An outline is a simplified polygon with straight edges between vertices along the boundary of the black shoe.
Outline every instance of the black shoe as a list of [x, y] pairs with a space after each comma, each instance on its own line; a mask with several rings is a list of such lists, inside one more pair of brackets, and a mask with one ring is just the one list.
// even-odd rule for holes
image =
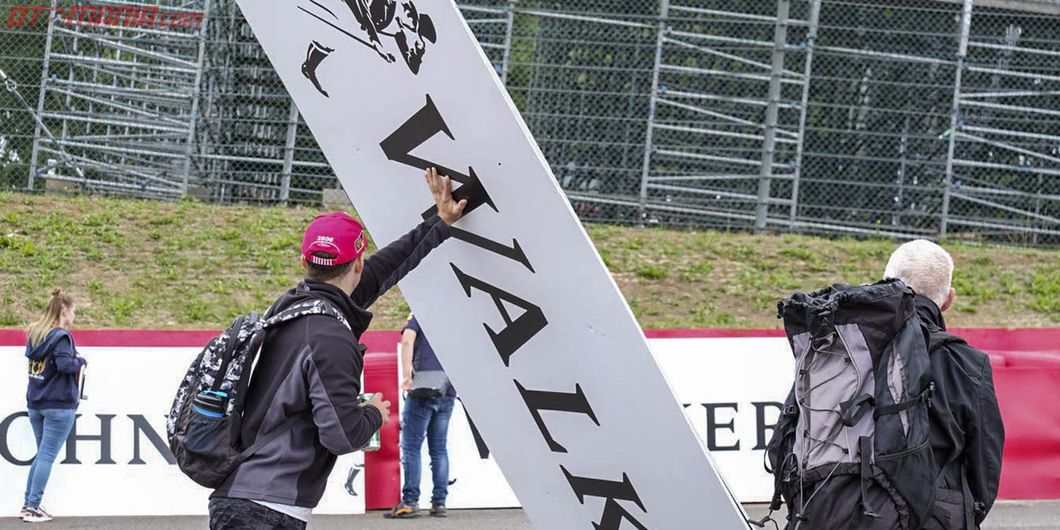
[[441, 504], [436, 504], [431, 507], [429, 512], [430, 516], [437, 517], [447, 517], [447, 510], [445, 505]]
[[391, 519], [413, 518], [420, 517], [421, 514], [417, 508], [401, 502], [397, 505], [388, 513], [384, 514], [384, 518]]

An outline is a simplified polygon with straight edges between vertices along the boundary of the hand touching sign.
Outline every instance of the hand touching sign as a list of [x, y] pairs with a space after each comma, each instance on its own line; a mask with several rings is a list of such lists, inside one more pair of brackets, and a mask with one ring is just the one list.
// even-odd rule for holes
[[436, 167], [426, 169], [425, 178], [434, 198], [438, 211], [438, 215], [447, 225], [451, 225], [461, 217], [468, 201], [464, 199], [458, 202], [453, 199], [451, 178], [447, 176], [439, 176]]

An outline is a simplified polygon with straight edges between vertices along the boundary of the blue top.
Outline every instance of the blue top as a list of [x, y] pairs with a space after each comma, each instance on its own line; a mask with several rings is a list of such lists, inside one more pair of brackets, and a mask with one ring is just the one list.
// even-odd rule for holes
[[77, 356], [72, 336], [64, 328], [53, 328], [42, 342], [35, 346], [27, 345], [25, 354], [28, 360], [28, 377], [27, 400], [28, 408], [36, 410], [51, 409], [76, 409], [79, 403], [78, 380], [80, 369], [87, 364], [85, 360]]
[[[413, 348], [413, 357], [412, 361], [413, 371], [444, 371], [442, 366], [432, 347], [427, 340], [423, 331], [416, 318], [413, 315], [407, 322], [403, 330], [411, 330], [416, 333], [416, 337]], [[447, 397], [455, 397], [457, 394], [455, 389], [451, 383], [446, 394]]]

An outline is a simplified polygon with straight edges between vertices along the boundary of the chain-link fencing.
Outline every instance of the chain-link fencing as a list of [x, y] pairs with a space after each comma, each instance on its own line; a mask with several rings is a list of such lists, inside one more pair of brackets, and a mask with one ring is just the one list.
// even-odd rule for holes
[[[461, 9], [578, 212], [587, 221], [858, 235], [941, 236], [1046, 245], [1060, 242], [1060, 0], [530, 0], [458, 0]], [[315, 203], [338, 182], [233, 0], [131, 1], [0, 0], [0, 16], [8, 16], [0, 37], [0, 67], [7, 81], [0, 97], [0, 187], [39, 190], [51, 187], [159, 198], [198, 197], [206, 200], [276, 204]]]

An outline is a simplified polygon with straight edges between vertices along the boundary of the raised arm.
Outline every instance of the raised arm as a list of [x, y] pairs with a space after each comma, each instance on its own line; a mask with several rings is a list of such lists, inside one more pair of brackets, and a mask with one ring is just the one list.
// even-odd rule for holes
[[355, 303], [362, 308], [367, 308], [412, 270], [434, 249], [450, 236], [449, 227], [436, 216], [423, 222], [404, 236], [381, 249], [366, 260], [361, 279], [351, 296]]
[[434, 249], [450, 236], [449, 226], [460, 218], [467, 203], [467, 200], [455, 201], [452, 196], [451, 180], [447, 177], [440, 177], [435, 168], [429, 168], [425, 174], [425, 178], [434, 198], [438, 211], [437, 215], [423, 222], [404, 236], [382, 248], [366, 260], [361, 279], [350, 297], [362, 308], [367, 308], [412, 270]]

